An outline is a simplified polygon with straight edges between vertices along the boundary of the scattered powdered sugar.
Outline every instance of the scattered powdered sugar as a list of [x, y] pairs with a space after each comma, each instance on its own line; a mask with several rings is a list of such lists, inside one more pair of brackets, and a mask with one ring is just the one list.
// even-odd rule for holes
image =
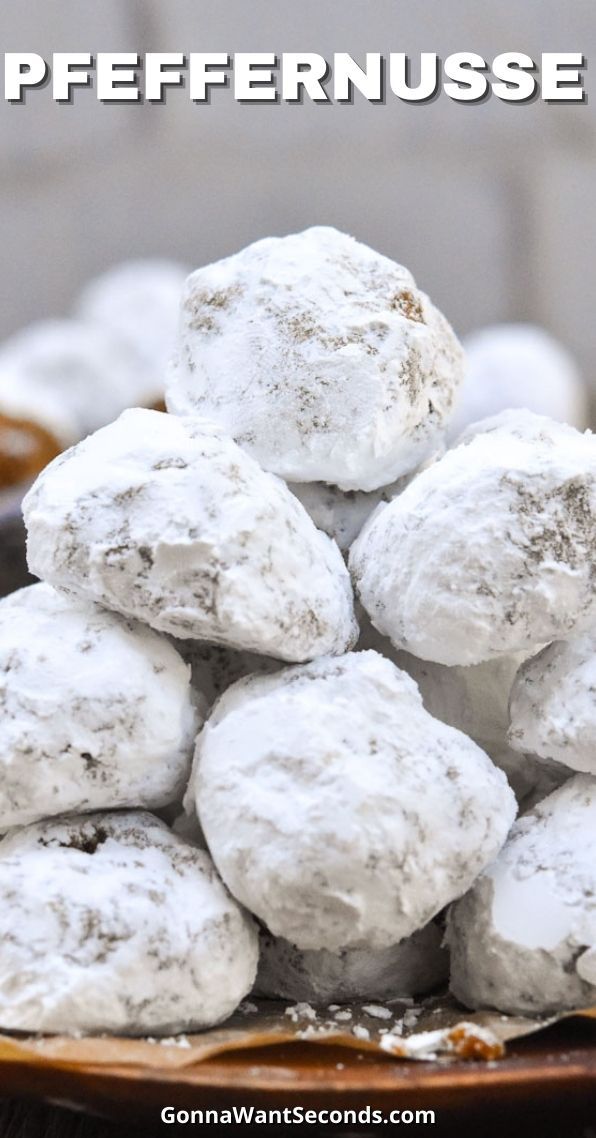
[[257, 1014], [259, 1010], [256, 1004], [250, 1001], [243, 1001], [239, 1006], [237, 1010], [239, 1014], [244, 1015], [250, 1015]]
[[297, 1022], [301, 1019], [305, 1019], [313, 1021], [317, 1021], [317, 1012], [313, 1007], [306, 1003], [299, 1003], [285, 1009], [285, 1015], [289, 1016], [293, 1022]]
[[388, 1008], [377, 1005], [363, 1005], [363, 1011], [374, 1018], [381, 1019], [390, 1019], [392, 1016], [392, 1012]]
[[181, 1049], [190, 1049], [192, 1045], [189, 1039], [185, 1036], [181, 1035], [182, 1036], [172, 1036], [163, 1038], [145, 1037], [144, 1042], [165, 1047], [175, 1047]]

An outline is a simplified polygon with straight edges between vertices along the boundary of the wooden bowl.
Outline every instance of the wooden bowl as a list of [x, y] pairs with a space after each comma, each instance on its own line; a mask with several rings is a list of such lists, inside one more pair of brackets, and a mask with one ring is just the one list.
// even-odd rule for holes
[[0, 1071], [3, 1096], [34, 1096], [116, 1119], [159, 1124], [161, 1110], [167, 1106], [182, 1110], [220, 1110], [244, 1107], [259, 1110], [353, 1110], [357, 1115], [368, 1107], [387, 1116], [391, 1110], [431, 1110], [442, 1121], [464, 1118], [489, 1121], [497, 1108], [499, 1119], [532, 1110], [535, 1116], [551, 1120], [559, 1110], [570, 1120], [574, 1113], [596, 1108], [596, 1021], [571, 1019], [534, 1036], [509, 1045], [506, 1057], [496, 1062], [409, 1062], [332, 1044], [289, 1043], [218, 1055], [189, 1067], [171, 1066], [166, 1060], [151, 1067], [24, 1060], [2, 1061]]

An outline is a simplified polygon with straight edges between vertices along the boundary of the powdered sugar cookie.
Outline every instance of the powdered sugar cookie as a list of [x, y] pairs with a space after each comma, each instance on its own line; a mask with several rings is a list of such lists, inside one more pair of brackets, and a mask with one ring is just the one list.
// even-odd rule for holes
[[125, 408], [136, 401], [142, 367], [132, 350], [111, 331], [75, 320], [49, 320], [34, 324], [11, 337], [0, 347], [0, 413], [9, 418], [39, 424], [63, 448], [69, 445], [112, 420]]
[[74, 816], [13, 831], [0, 842], [0, 1027], [6, 1030], [67, 1033], [168, 1034], [212, 1026], [228, 1017], [252, 987], [258, 959], [258, 936], [252, 923], [225, 891], [207, 854], [175, 837], [160, 820], [142, 811]]
[[373, 490], [390, 483], [419, 466], [437, 447], [463, 372], [462, 351], [448, 323], [416, 286], [408, 270], [333, 228], [316, 227], [299, 234], [260, 241], [232, 257], [196, 271], [188, 280], [183, 295], [180, 340], [167, 385], [167, 405], [175, 414], [200, 414], [216, 421], [265, 468], [292, 482], [322, 481], [347, 489]]
[[202, 721], [201, 709], [191, 695], [190, 671], [172, 645], [154, 632], [95, 605], [62, 596], [48, 585], [36, 584], [0, 600], [0, 831], [70, 811], [135, 806], [161, 807], [180, 798], [188, 780], [195, 737]]
[[493, 1007], [508, 1013], [534, 1015], [593, 1005], [596, 997], [596, 780], [577, 774], [517, 822], [500, 856], [483, 874], [469, 893], [449, 910], [447, 940], [451, 953], [451, 987], [457, 998], [470, 1007]]
[[506, 413], [471, 429], [460, 444], [418, 477], [390, 504], [378, 507], [350, 551], [350, 569], [361, 600], [374, 625], [396, 645], [417, 656], [448, 665], [466, 665], [522, 651], [527, 653], [548, 641], [581, 632], [596, 620], [596, 595], [591, 574], [596, 551], [596, 438], [524, 411]]
[[202, 827], [216, 865], [232, 893], [272, 931], [302, 949], [337, 951], [351, 947], [388, 948], [425, 926], [449, 901], [462, 894], [502, 846], [515, 814], [515, 800], [505, 778], [471, 740], [427, 715], [414, 681], [374, 652], [364, 651], [238, 682], [220, 698], [199, 739], [190, 794], [195, 798]]
[[182, 288], [189, 271], [184, 265], [164, 259], [144, 259], [136, 261], [126, 261], [111, 268], [90, 282], [81, 293], [75, 310], [80, 319], [107, 329], [119, 337], [138, 357], [142, 364], [139, 370], [139, 382], [137, 390], [131, 394], [130, 404], [150, 405], [163, 399], [165, 371], [175, 347]]
[[592, 631], [574, 640], [553, 643], [523, 665], [517, 675], [511, 695], [509, 741], [515, 750], [530, 750], [546, 759], [555, 761], [573, 770], [596, 774], [596, 633]]
[[189, 421], [147, 410], [133, 410], [53, 462], [41, 475], [24, 502], [30, 568], [38, 576], [181, 639], [201, 639], [288, 660], [304, 660], [327, 652], [342, 653], [357, 637], [349, 577], [337, 546], [315, 528], [300, 504], [281, 481], [263, 470], [214, 425], [199, 420]]
[[466, 368], [464, 381], [456, 397], [453, 417], [450, 424], [450, 436], [455, 439], [468, 425], [511, 408], [523, 408], [582, 429], [588, 424], [588, 390], [570, 353], [541, 327], [523, 323], [513, 323], [486, 327], [466, 337], [463, 342], [466, 355]]

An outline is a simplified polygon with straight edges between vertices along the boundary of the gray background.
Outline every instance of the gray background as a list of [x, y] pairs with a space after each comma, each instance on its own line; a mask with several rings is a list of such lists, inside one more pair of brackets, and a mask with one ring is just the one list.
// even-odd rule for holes
[[505, 104], [494, 98], [479, 106], [455, 104], [444, 95], [428, 106], [404, 105], [390, 96], [385, 106], [367, 104], [356, 92], [354, 106], [239, 105], [229, 91], [215, 90], [210, 107], [192, 105], [185, 91], [171, 90], [165, 106], [108, 106], [97, 103], [94, 91], [77, 89], [74, 107], [53, 104], [49, 89], [30, 93], [25, 106], [2, 105], [0, 112], [0, 210], [4, 266], [0, 300], [0, 336], [39, 316], [65, 313], [81, 284], [99, 270], [124, 257], [158, 253], [185, 259], [193, 267], [228, 253], [262, 235], [291, 231], [316, 222], [334, 223], [408, 265], [461, 333], [493, 320], [530, 319], [545, 324], [573, 349], [596, 389], [596, 120], [596, 11], [592, 0], [504, 0], [492, 5], [472, 0], [101, 0], [2, 0], [0, 23], [4, 51], [210, 51], [348, 51], [363, 62], [364, 52], [476, 51], [489, 60], [500, 51], [582, 51], [594, 65], [585, 75], [592, 102], [585, 106]]

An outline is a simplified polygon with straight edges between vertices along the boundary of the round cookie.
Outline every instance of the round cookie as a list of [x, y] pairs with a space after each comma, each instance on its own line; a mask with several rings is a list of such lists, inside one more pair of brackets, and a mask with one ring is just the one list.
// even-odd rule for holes
[[142, 806], [156, 808], [180, 799], [188, 780], [195, 737], [203, 718], [190, 689], [190, 670], [172, 645], [152, 631], [97, 606], [63, 596], [46, 584], [36, 584], [0, 600], [0, 831], [69, 811]]
[[428, 713], [472, 738], [505, 774], [522, 810], [528, 809], [550, 793], [569, 777], [569, 769], [557, 763], [547, 761], [534, 755], [513, 750], [508, 744], [509, 714], [509, 700], [512, 684], [525, 655], [505, 656], [476, 665], [451, 667], [422, 660], [397, 649], [373, 627], [363, 611], [360, 615], [361, 634], [357, 646], [358, 650], [374, 649], [410, 675], [417, 685]]
[[114, 419], [123, 409], [136, 402], [143, 369], [132, 350], [111, 331], [75, 320], [49, 320], [34, 324], [11, 337], [0, 349], [0, 413], [10, 418], [39, 424], [64, 448]]
[[471, 1008], [492, 1007], [506, 1013], [528, 1015], [549, 1014], [595, 1004], [596, 996], [596, 779], [577, 774], [517, 822], [502, 852], [463, 899], [451, 907], [447, 925], [447, 942], [451, 951], [451, 989], [458, 999]]
[[312, 664], [238, 682], [221, 697], [198, 739], [194, 771], [188, 797], [194, 797], [203, 831], [219, 872], [235, 897], [259, 918], [275, 936], [283, 937], [300, 948], [337, 952], [350, 947], [388, 948], [425, 926], [448, 902], [461, 895], [499, 850], [515, 816], [515, 800], [505, 778], [471, 740], [428, 716], [413, 680], [373, 651], [317, 660]]
[[75, 308], [79, 318], [107, 329], [126, 343], [139, 358], [143, 365], [139, 372], [139, 387], [134, 402], [149, 405], [163, 399], [165, 371], [175, 347], [181, 296], [188, 269], [179, 263], [163, 259], [144, 259], [118, 264], [91, 281], [84, 289]]
[[431, 454], [441, 439], [463, 371], [463, 352], [450, 326], [416, 285], [408, 270], [333, 228], [316, 227], [299, 234], [260, 241], [232, 257], [200, 269], [189, 277], [184, 290], [179, 342], [167, 383], [167, 409], [180, 415], [199, 414], [215, 420], [265, 468], [292, 482], [327, 482], [347, 490], [376, 490], [413, 470]]
[[257, 996], [322, 1005], [368, 1000], [391, 1000], [422, 995], [439, 986], [448, 977], [448, 954], [441, 948], [442, 932], [436, 923], [432, 923], [400, 943], [383, 949], [353, 948], [336, 954], [325, 951], [301, 951], [284, 939], [272, 937], [269, 933], [263, 933], [260, 940], [261, 952], [255, 990]]
[[596, 618], [596, 595], [591, 570], [596, 554], [596, 438], [526, 411], [510, 412], [472, 428], [457, 447], [416, 478], [397, 499], [377, 509], [350, 550], [350, 567], [359, 596], [374, 625], [400, 647], [421, 658], [449, 665], [470, 665], [503, 655], [531, 651], [546, 642], [584, 631]]
[[0, 1028], [11, 1031], [166, 1035], [209, 1027], [226, 1019], [249, 991], [255, 978], [258, 956], [258, 937], [252, 921], [241, 911], [222, 885], [207, 854], [175, 837], [157, 818], [143, 812], [89, 814], [43, 823], [12, 832], [0, 842]]
[[487, 327], [466, 337], [463, 342], [466, 358], [465, 378], [456, 398], [454, 413], [449, 428], [450, 438], [455, 438], [470, 424], [512, 408], [523, 408], [582, 429], [589, 423], [588, 390], [570, 353], [544, 329], [530, 324], [514, 323]]
[[572, 770], [596, 774], [596, 632], [591, 631], [574, 640], [554, 642], [520, 667], [511, 693], [509, 742], [515, 750], [530, 750], [548, 760], [554, 760]]
[[126, 412], [116, 421], [53, 462], [41, 475], [24, 501], [30, 570], [38, 576], [182, 639], [201, 639], [291, 661], [304, 660], [326, 653], [341, 653], [355, 642], [357, 634], [349, 577], [337, 546], [317, 530], [301, 505], [282, 482], [264, 471], [213, 424], [138, 409]]

